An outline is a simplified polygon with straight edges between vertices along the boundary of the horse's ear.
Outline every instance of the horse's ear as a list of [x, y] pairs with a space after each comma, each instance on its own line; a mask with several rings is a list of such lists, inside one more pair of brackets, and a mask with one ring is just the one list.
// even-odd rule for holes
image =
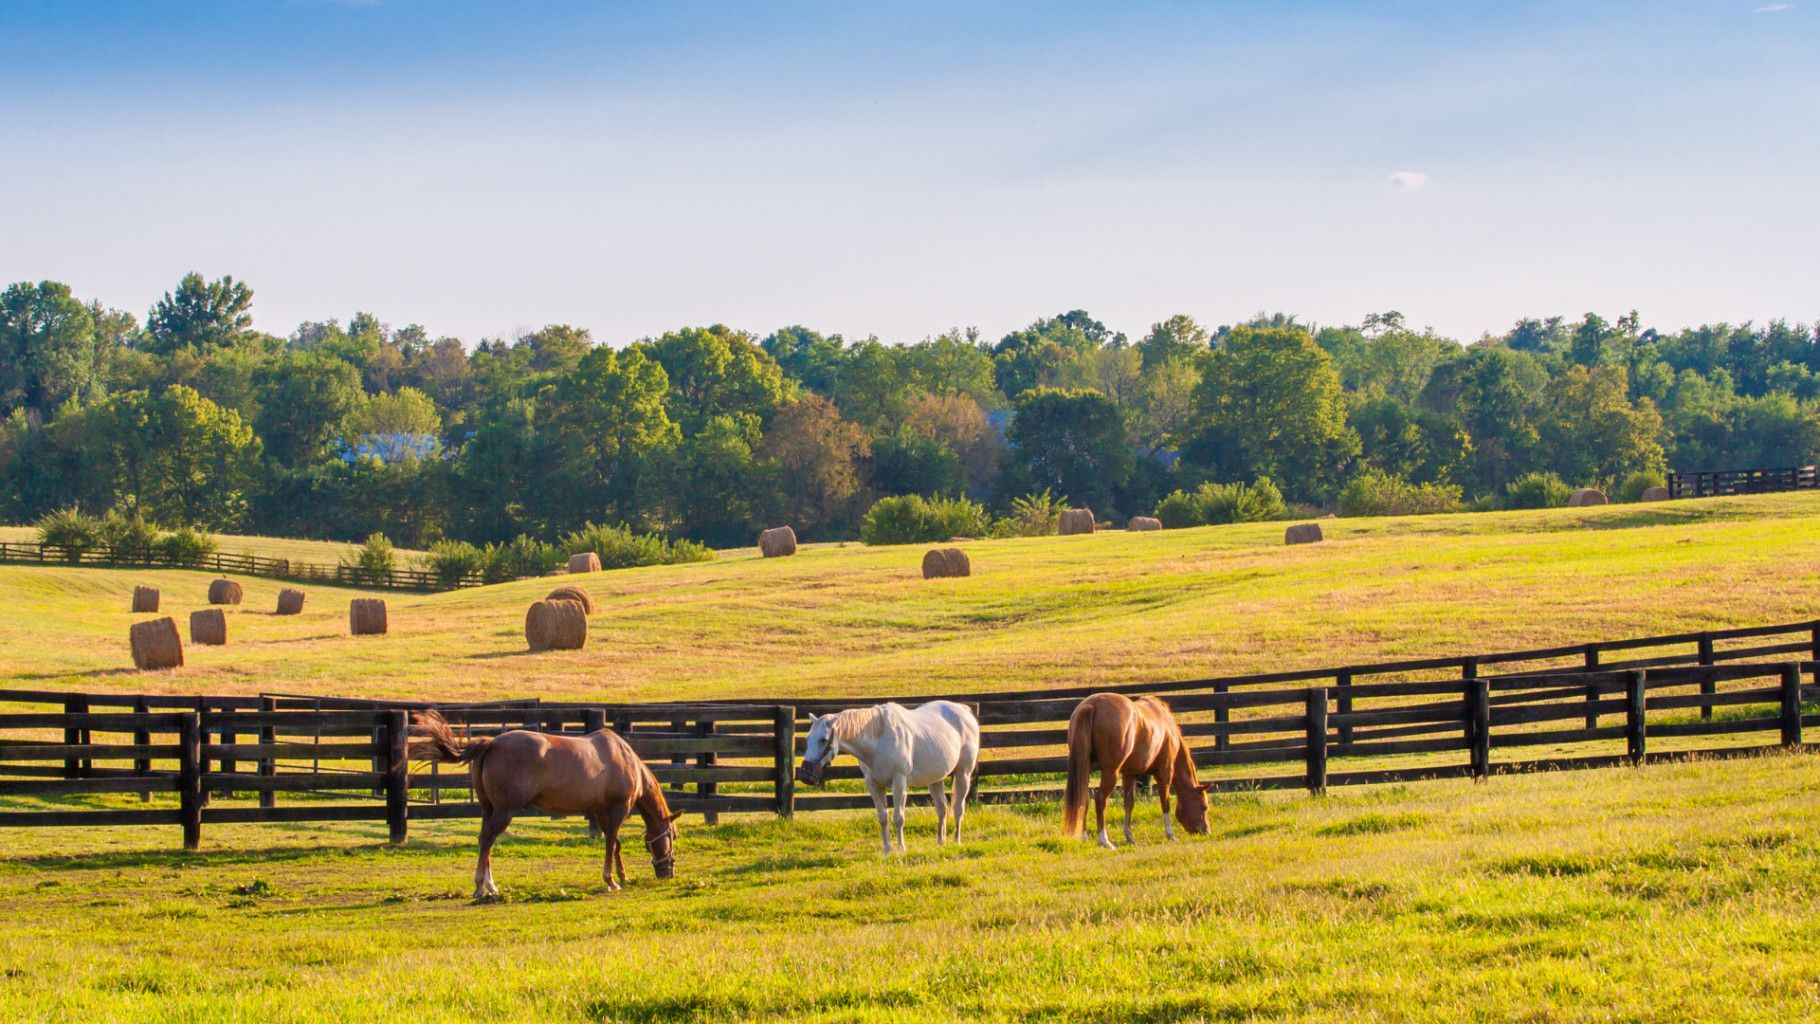
[[668, 821], [673, 822], [682, 817], [685, 812], [681, 810], [678, 810], [671, 813], [666, 819]]
[[1202, 783], [1198, 783], [1197, 788], [1200, 792], [1205, 793], [1209, 792], [1213, 784], [1212, 782], [1206, 782]]

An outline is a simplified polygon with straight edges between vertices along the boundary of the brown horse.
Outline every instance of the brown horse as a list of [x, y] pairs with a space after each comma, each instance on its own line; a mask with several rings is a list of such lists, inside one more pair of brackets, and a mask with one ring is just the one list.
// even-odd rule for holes
[[1141, 775], [1154, 778], [1163, 813], [1166, 838], [1176, 839], [1169, 819], [1172, 793], [1176, 799], [1175, 815], [1189, 833], [1207, 834], [1208, 784], [1198, 783], [1195, 764], [1177, 723], [1162, 700], [1146, 696], [1133, 700], [1121, 694], [1101, 693], [1087, 697], [1071, 715], [1068, 728], [1068, 765], [1063, 812], [1064, 835], [1082, 837], [1090, 773], [1097, 764], [1101, 779], [1095, 798], [1099, 845], [1114, 848], [1106, 833], [1106, 804], [1118, 779], [1123, 778], [1125, 842], [1132, 844], [1131, 819], [1136, 797], [1136, 781]]
[[674, 876], [675, 820], [682, 812], [670, 812], [655, 776], [621, 737], [606, 728], [579, 738], [516, 730], [493, 736], [458, 741], [439, 712], [427, 711], [414, 715], [412, 731], [423, 740], [410, 746], [412, 758], [469, 765], [473, 790], [483, 813], [475, 881], [475, 899], [499, 895], [491, 875], [490, 850], [517, 812], [530, 808], [557, 815], [581, 814], [607, 838], [603, 876], [609, 891], [617, 891], [626, 878], [620, 854], [619, 830], [634, 809], [645, 819], [645, 841], [658, 879]]

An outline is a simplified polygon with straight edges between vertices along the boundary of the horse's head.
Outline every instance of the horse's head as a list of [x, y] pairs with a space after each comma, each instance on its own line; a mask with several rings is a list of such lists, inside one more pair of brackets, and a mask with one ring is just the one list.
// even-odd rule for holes
[[839, 744], [832, 727], [833, 716], [816, 716], [811, 714], [811, 727], [807, 738], [804, 756], [796, 774], [797, 780], [809, 785], [820, 785], [823, 780], [825, 769], [839, 752]]
[[683, 811], [676, 811], [663, 818], [647, 823], [645, 843], [651, 856], [656, 877], [660, 879], [673, 878], [675, 870], [675, 843], [677, 832], [675, 821], [682, 815]]
[[1209, 807], [1208, 792], [1212, 783], [1191, 783], [1177, 788], [1175, 804], [1175, 816], [1190, 834], [1206, 834], [1210, 831], [1208, 817]]

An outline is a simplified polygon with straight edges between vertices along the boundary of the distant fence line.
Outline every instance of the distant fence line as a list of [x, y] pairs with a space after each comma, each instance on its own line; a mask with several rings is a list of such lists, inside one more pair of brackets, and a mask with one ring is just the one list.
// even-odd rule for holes
[[429, 592], [437, 592], [481, 585], [486, 582], [478, 571], [452, 580], [425, 570], [395, 569], [377, 573], [345, 564], [316, 564], [287, 559], [228, 553], [217, 553], [190, 559], [174, 558], [158, 552], [124, 551], [104, 545], [80, 549], [35, 542], [0, 542], [0, 563], [50, 564], [98, 567], [133, 567], [208, 570], [294, 581], [371, 588]]
[[[1820, 723], [1803, 705], [1820, 695], [1820, 620], [1500, 653], [1164, 683], [951, 695], [971, 704], [982, 722], [981, 803], [1058, 798], [1068, 715], [1086, 693], [1110, 690], [1167, 696], [1201, 768], [1258, 768], [1263, 774], [1213, 777], [1215, 791], [1303, 788], [1318, 794], [1332, 786], [1610, 766], [1698, 756], [1736, 756], [1780, 748], [1808, 750], [1803, 729]], [[62, 709], [0, 714], [0, 797], [79, 798], [112, 794], [176, 794], [176, 807], [57, 807], [0, 810], [0, 827], [180, 824], [186, 848], [198, 846], [205, 823], [384, 820], [393, 842], [404, 842], [410, 821], [478, 816], [464, 772], [410, 774], [406, 744], [410, 710], [437, 706], [457, 728], [479, 736], [516, 728], [580, 735], [610, 725], [648, 762], [674, 806], [715, 819], [723, 812], [775, 813], [870, 807], [870, 797], [856, 792], [797, 794], [793, 776], [806, 714], [892, 698], [621, 704], [547, 703], [532, 699], [454, 705], [265, 693], [260, 696], [132, 695], [3, 690], [0, 703]], [[1776, 732], [1775, 743], [1744, 742], [1702, 749], [1651, 750], [1651, 740], [1744, 736]], [[1331, 759], [1437, 757], [1440, 762], [1334, 771]], [[1494, 760], [1494, 751], [1568, 745], [1574, 753], [1533, 760]], [[1488, 676], [1481, 666], [1564, 660], [1571, 662]], [[857, 767], [837, 764], [826, 773], [834, 781], [860, 778]], [[229, 795], [258, 794], [256, 804], [227, 805]], [[1648, 652], [1649, 657], [1603, 661], [1612, 652]], [[1793, 634], [1800, 639], [1764, 644], [1749, 641]]]
[[1820, 488], [1820, 474], [1814, 465], [1796, 467], [1758, 468], [1668, 474], [1667, 483], [1670, 499], [1712, 496], [1741, 495], [1815, 489]]

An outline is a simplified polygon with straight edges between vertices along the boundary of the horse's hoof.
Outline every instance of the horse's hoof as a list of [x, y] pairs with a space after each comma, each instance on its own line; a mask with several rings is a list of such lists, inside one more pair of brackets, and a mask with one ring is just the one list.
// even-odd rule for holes
[[1109, 850], [1116, 850], [1117, 848], [1110, 840], [1102, 839], [1097, 843], [1101, 848]]

